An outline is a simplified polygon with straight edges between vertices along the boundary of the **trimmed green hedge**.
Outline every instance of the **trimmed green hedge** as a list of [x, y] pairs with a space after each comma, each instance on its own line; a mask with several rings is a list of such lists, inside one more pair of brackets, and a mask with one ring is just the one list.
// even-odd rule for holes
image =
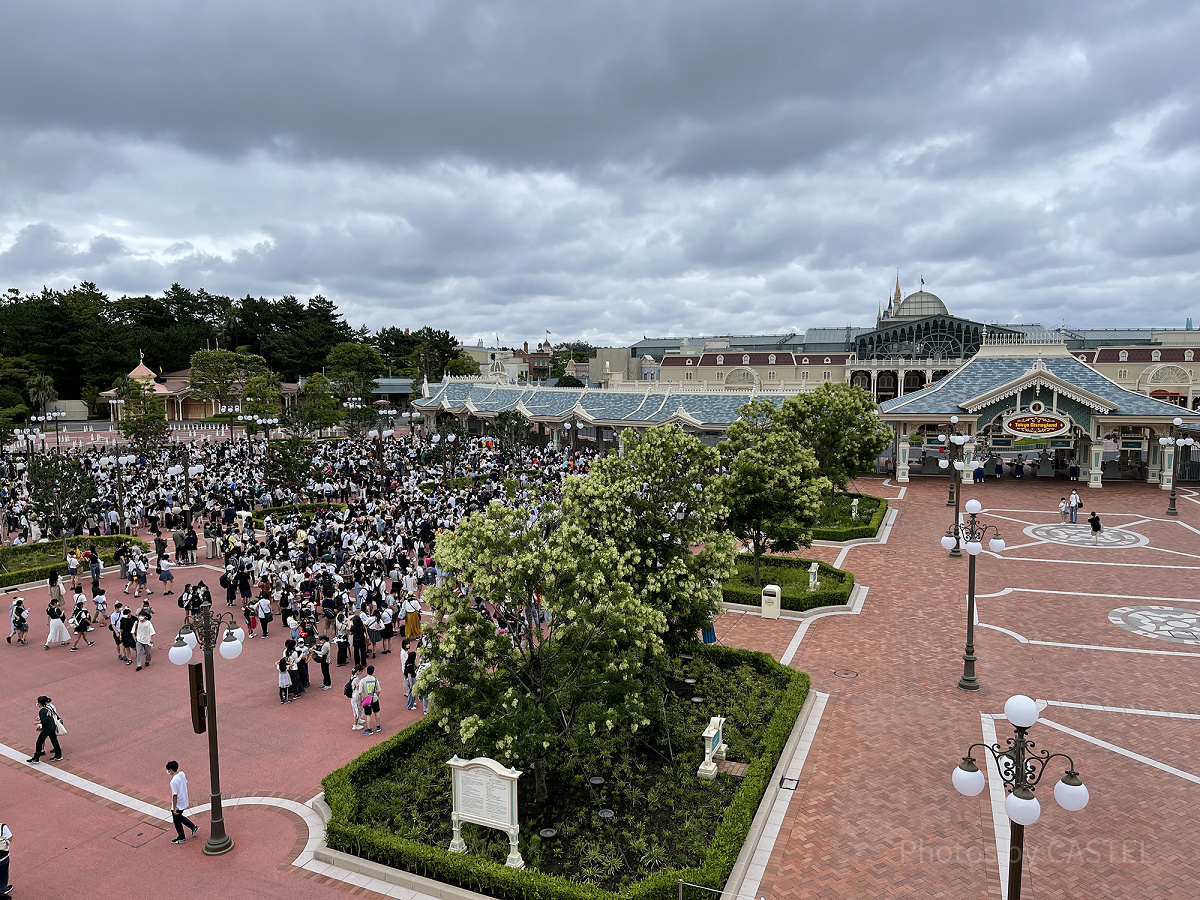
[[808, 693], [811, 684], [808, 675], [783, 666], [764, 653], [703, 645], [692, 652], [710, 655], [716, 663], [750, 662], [760, 671], [785, 670], [791, 679], [766, 730], [760, 755], [749, 765], [738, 791], [719, 824], [702, 868], [663, 870], [617, 892], [528, 869], [519, 871], [480, 856], [450, 853], [445, 847], [424, 844], [358, 823], [359, 790], [388, 772], [436, 727], [434, 717], [422, 719], [323, 779], [324, 797], [333, 812], [326, 828], [326, 841], [331, 848], [505, 900], [674, 900], [679, 879], [718, 890], [723, 887], [745, 842], [754, 817]]
[[[16, 547], [6, 546], [0, 549], [0, 568], [5, 569], [0, 574], [0, 588], [48, 579], [53, 572], [66, 575], [67, 565], [62, 556], [62, 540], [52, 540], [45, 543], [23, 545]], [[94, 543], [99, 551], [103, 565], [113, 565], [112, 555], [121, 540], [127, 540], [147, 551], [151, 550], [147, 542], [140, 539], [113, 535], [92, 537], [86, 536], [71, 537], [67, 542], [68, 549], [74, 547], [84, 550]]]
[[302, 514], [311, 514], [319, 511], [338, 510], [345, 510], [348, 505], [338, 502], [330, 502], [328, 503], [313, 503], [265, 508], [253, 511], [251, 517], [257, 527], [261, 527], [267, 515], [282, 517], [298, 512]]
[[832, 528], [813, 527], [812, 532], [812, 540], [841, 541], [873, 537], [877, 535], [888, 509], [888, 500], [858, 493], [839, 495], [877, 500], [879, 504], [868, 523], [863, 525]]
[[[853, 574], [818, 560], [818, 589], [808, 591], [808, 569], [813, 560], [792, 557], [764, 556], [760, 562], [760, 579], [763, 585], [774, 583], [781, 587], [781, 608], [792, 611], [803, 611], [820, 607], [846, 604], [854, 586]], [[721, 584], [724, 602], [761, 606], [761, 587], [753, 587], [753, 558], [748, 554], [738, 554], [736, 573]]]

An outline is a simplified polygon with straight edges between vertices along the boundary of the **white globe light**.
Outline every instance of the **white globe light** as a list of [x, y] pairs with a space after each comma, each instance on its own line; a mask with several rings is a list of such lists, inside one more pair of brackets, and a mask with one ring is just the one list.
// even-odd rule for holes
[[947, 438], [945, 434], [939, 434], [938, 437], [939, 442], [944, 443], [945, 443]]
[[991, 539], [989, 542], [989, 548], [992, 553], [1001, 553], [1005, 548], [1005, 543], [1002, 538], [997, 537]]
[[180, 636], [185, 642], [189, 649], [189, 650], [196, 647], [198, 642], [194, 633], [190, 628], [185, 626], [185, 630], [181, 630]]
[[976, 796], [985, 788], [985, 777], [982, 771], [972, 762], [969, 769], [963, 767], [968, 764], [965, 762], [956, 767], [952, 775], [952, 782], [956, 790], [961, 794], [968, 797]]
[[169, 660], [174, 664], [179, 665], [184, 665], [190, 662], [192, 652], [190, 646], [185, 643], [182, 643], [178, 642], [169, 650], [168, 655]]
[[1027, 826], [1036, 823], [1040, 817], [1040, 804], [1036, 797], [1023, 798], [1012, 792], [1005, 800], [1005, 810], [1011, 820], [1020, 825]]
[[1182, 425], [1183, 421], [1181, 417], [1174, 417], [1173, 424], [1178, 427]]
[[982, 543], [978, 541], [967, 541], [964, 546], [970, 556], [977, 556], [982, 550]]
[[943, 469], [948, 468], [948, 460], [943, 458], [944, 459], [939, 459], [938, 463], [939, 467]]
[[953, 463], [956, 470], [961, 471], [965, 468], [965, 463], [961, 460], [957, 460]]
[[1169, 445], [1173, 441], [1168, 437], [1161, 437], [1159, 440], [1160, 445], [1165, 446]]
[[1055, 800], [1063, 809], [1074, 812], [1082, 810], [1087, 804], [1090, 798], [1089, 790], [1079, 779], [1077, 774], [1069, 773], [1055, 785], [1054, 794]]
[[969, 499], [965, 505], [965, 511], [969, 514], [977, 514], [981, 512], [982, 506], [978, 500], [974, 499]]
[[1006, 719], [1014, 726], [1020, 728], [1030, 728], [1038, 721], [1039, 712], [1036, 702], [1031, 698], [1025, 695], [1013, 695], [1005, 704], [1004, 711]]
[[954, 548], [956, 544], [956, 541], [954, 537], [949, 535], [944, 535], [940, 542], [943, 549], [950, 550]]
[[959, 417], [956, 415], [952, 416], [950, 420], [951, 424], [957, 424], [959, 421]]
[[239, 642], [244, 641], [245, 637], [245, 630], [240, 626], [233, 630], [234, 638]]
[[227, 638], [220, 643], [219, 653], [222, 657], [229, 660], [236, 659], [242, 651], [242, 644], [238, 641], [230, 636], [227, 631]]

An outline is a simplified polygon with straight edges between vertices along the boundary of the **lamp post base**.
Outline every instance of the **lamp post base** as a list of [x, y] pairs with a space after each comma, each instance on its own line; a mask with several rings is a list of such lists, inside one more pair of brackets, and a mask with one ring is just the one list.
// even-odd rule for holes
[[203, 849], [204, 855], [213, 856], [218, 856], [227, 853], [233, 849], [234, 843], [228, 835], [223, 835], [219, 838], [211, 837], [207, 840]]
[[980, 685], [975, 674], [975, 667], [976, 657], [972, 654], [963, 654], [964, 666], [963, 673], [957, 685], [959, 689], [972, 692], [980, 690]]
[[951, 558], [961, 558], [962, 554], [961, 549], [957, 547], [949, 551], [948, 556]]

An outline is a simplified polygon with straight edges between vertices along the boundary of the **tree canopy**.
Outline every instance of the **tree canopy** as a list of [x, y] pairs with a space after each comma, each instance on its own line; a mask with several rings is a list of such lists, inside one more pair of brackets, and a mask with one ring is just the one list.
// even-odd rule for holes
[[796, 433], [802, 445], [814, 453], [822, 474], [828, 478], [836, 489], [843, 491], [848, 480], [863, 471], [874, 471], [877, 459], [891, 441], [891, 432], [878, 416], [876, 403], [870, 393], [856, 386], [826, 382], [815, 390], [789, 396], [775, 414], [775, 421]]

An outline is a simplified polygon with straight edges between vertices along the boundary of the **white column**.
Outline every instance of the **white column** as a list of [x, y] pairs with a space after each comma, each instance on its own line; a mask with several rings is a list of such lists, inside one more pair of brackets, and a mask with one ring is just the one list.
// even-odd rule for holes
[[974, 485], [974, 480], [973, 476], [974, 468], [973, 453], [975, 449], [975, 444], [973, 440], [964, 445], [962, 450], [963, 456], [964, 468], [961, 474], [961, 483], [967, 485]]
[[1092, 444], [1089, 449], [1090, 463], [1088, 478], [1088, 488], [1098, 489], [1102, 488], [1102, 467], [1104, 446], [1102, 440]]
[[[1147, 483], [1159, 483], [1160, 477], [1160, 468], [1163, 461], [1162, 457], [1166, 451], [1158, 444], [1157, 439], [1151, 431], [1148, 443], [1147, 471], [1147, 475], [1146, 479]], [[1160, 454], [1160, 450], [1163, 450], [1163, 454]]]
[[905, 483], [909, 482], [909, 460], [910, 446], [907, 435], [903, 435], [899, 438], [898, 445], [898, 456], [896, 468], [896, 474], [897, 482], [901, 483]]
[[[1175, 456], [1177, 449], [1173, 443], [1172, 444], [1161, 448], [1162, 452], [1162, 467], [1160, 488], [1167, 491], [1171, 490], [1173, 486]], [[1153, 448], [1160, 449], [1156, 443]]]

